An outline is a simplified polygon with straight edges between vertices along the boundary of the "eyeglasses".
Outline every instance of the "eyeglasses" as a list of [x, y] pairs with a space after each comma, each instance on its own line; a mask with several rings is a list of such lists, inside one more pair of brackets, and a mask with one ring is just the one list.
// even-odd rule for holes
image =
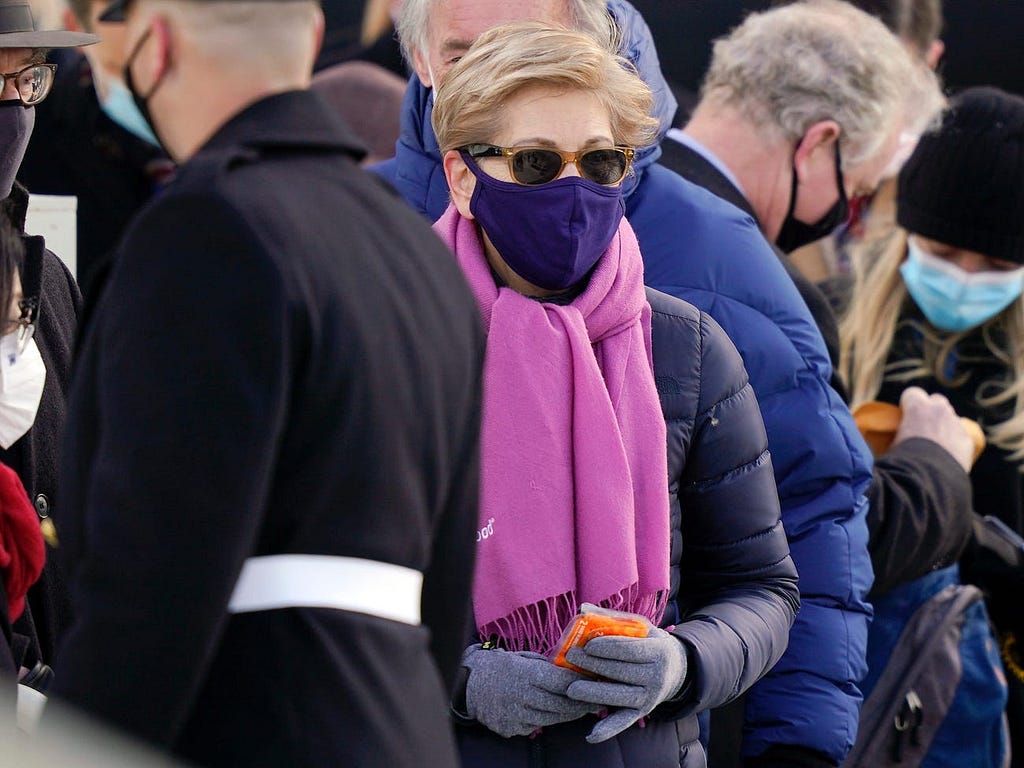
[[9, 80], [13, 80], [16, 89], [23, 106], [33, 106], [44, 100], [49, 93], [53, 84], [57, 65], [49, 63], [30, 65], [17, 72], [0, 74], [0, 92], [4, 91]]
[[522, 185], [533, 186], [545, 184], [558, 178], [567, 163], [571, 162], [575, 164], [581, 176], [598, 184], [612, 186], [621, 182], [628, 172], [635, 153], [632, 147], [613, 147], [589, 149], [582, 152], [567, 152], [557, 149], [534, 147], [503, 147], [487, 144], [470, 144], [459, 149], [474, 158], [495, 157], [507, 157], [510, 174], [515, 182]]
[[35, 321], [35, 302], [32, 298], [19, 301], [20, 317], [16, 319], [11, 319], [0, 324], [1, 335], [5, 336], [17, 332], [16, 351], [19, 356], [23, 353], [29, 341], [33, 338], [36, 326]]

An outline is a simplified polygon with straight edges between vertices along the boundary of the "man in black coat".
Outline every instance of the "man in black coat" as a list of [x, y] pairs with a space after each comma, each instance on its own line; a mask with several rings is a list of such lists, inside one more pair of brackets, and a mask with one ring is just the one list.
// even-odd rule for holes
[[205, 2], [139, 0], [113, 4], [107, 14], [126, 19], [127, 79], [158, 137], [180, 165], [175, 180], [131, 224], [94, 310], [86, 318], [69, 406], [62, 483], [68, 518], [62, 530], [76, 617], [61, 651], [54, 695], [200, 766], [455, 766], [456, 760], [447, 713], [447, 695], [467, 632], [478, 493], [479, 390], [484, 345], [476, 305], [454, 260], [421, 219], [355, 164], [363, 152], [308, 84], [324, 21], [314, 0]]

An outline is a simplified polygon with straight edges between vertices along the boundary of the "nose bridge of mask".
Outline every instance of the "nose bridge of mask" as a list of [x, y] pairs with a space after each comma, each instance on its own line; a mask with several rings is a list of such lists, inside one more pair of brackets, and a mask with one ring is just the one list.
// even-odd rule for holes
[[1013, 270], [1006, 271], [988, 270], [976, 272], [969, 272], [948, 260], [932, 254], [920, 246], [915, 237], [911, 235], [908, 239], [908, 252], [925, 267], [947, 276], [952, 280], [967, 287], [983, 287], [987, 286], [1002, 289], [1006, 286], [1024, 284], [1024, 266]]
[[908, 238], [908, 256], [901, 269], [906, 282], [925, 287], [933, 293], [946, 299], [951, 306], [962, 301], [966, 290], [966, 283], [960, 278], [966, 274], [955, 266], [923, 251], [912, 239]]
[[18, 351], [20, 330], [4, 335], [0, 340], [0, 392], [6, 391], [12, 386], [19, 386], [24, 379], [34, 373], [36, 357], [41, 361], [41, 357], [34, 339], [29, 339], [24, 345], [24, 350]]
[[[571, 206], [569, 212], [569, 223], [571, 235], [575, 243], [578, 242], [591, 224], [587, 209], [583, 204], [582, 196], [583, 192], [583, 187], [581, 183], [575, 183], [571, 185]], [[569, 179], [580, 179], [582, 182], [582, 177], [565, 177]]]
[[571, 252], [575, 257], [566, 260], [564, 273], [567, 277], [576, 272], [580, 261], [588, 258], [588, 254], [584, 253], [581, 247], [589, 229], [593, 226], [592, 213], [583, 202], [585, 180], [578, 176], [563, 176], [556, 181], [570, 181], [566, 186], [569, 193], [568, 203], [566, 207], [568, 232]]
[[18, 353], [19, 331], [0, 337], [0, 447], [7, 449], [30, 429], [35, 420], [45, 384], [46, 368], [34, 339], [29, 339], [22, 351]]

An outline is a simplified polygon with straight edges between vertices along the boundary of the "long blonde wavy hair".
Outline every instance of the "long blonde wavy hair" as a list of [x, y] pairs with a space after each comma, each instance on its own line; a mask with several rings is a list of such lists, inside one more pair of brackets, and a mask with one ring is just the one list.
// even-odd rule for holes
[[[951, 333], [938, 330], [926, 323], [915, 323], [924, 340], [921, 357], [886, 364], [895, 337], [901, 309], [909, 296], [899, 269], [906, 256], [908, 232], [895, 227], [889, 236], [857, 247], [851, 257], [855, 278], [852, 298], [840, 322], [840, 374], [850, 394], [852, 408], [876, 397], [884, 380], [912, 384], [915, 379], [933, 376], [945, 387], [956, 388], [965, 384], [967, 373], [950, 379], [945, 365], [957, 344], [974, 331]], [[981, 408], [992, 408], [1013, 403], [1012, 416], [1000, 423], [985, 425], [989, 443], [1010, 452], [1013, 461], [1024, 461], [1024, 300], [1019, 296], [1009, 307], [983, 324], [981, 330], [986, 349], [1012, 372], [1009, 382], [993, 391], [981, 387], [974, 395]]]

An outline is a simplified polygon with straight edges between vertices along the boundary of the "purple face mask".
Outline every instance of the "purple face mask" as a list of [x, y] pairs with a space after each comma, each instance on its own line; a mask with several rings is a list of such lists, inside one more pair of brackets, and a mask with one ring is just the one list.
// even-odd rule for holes
[[477, 180], [470, 202], [470, 210], [506, 264], [523, 279], [545, 290], [563, 290], [581, 281], [600, 259], [617, 231], [625, 210], [621, 186], [607, 186], [574, 176], [535, 186], [527, 186], [498, 180], [481, 170], [474, 159], [463, 153], [462, 157]]
[[11, 193], [14, 181], [19, 170], [33, 130], [35, 114], [34, 107], [25, 107], [20, 100], [13, 99], [0, 102], [0, 200], [8, 197]]

